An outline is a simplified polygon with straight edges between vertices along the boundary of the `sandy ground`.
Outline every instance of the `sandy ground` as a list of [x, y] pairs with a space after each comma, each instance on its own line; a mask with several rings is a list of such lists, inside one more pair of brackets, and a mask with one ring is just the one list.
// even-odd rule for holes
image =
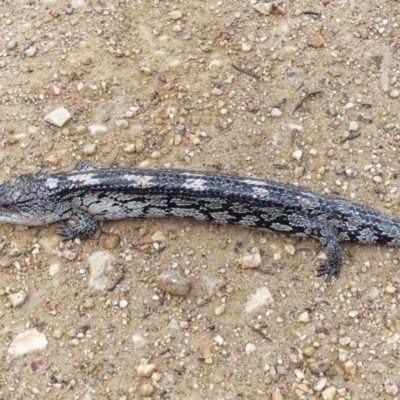
[[[399, 66], [400, 2], [392, 0], [280, 1], [275, 10], [268, 4], [232, 0], [204, 1], [125, 0], [111, 1], [6, 0], [0, 3], [0, 134], [1, 180], [37, 170], [70, 170], [82, 158], [101, 166], [149, 166], [218, 171], [266, 178], [360, 201], [381, 210], [399, 215], [398, 172], [400, 70]], [[275, 399], [396, 399], [400, 381], [398, 248], [342, 244], [344, 265], [340, 278], [329, 285], [315, 273], [324, 256], [319, 242], [237, 227], [212, 225], [185, 220], [136, 220], [102, 223], [102, 231], [87, 240], [61, 243], [53, 225], [33, 229], [0, 224], [0, 399]], [[170, 295], [157, 286], [157, 275], [172, 268], [190, 280], [192, 288], [187, 296]], [[88, 261], [100, 250], [102, 258], [116, 258], [102, 288], [94, 288]], [[34, 332], [43, 348], [18, 357], [11, 354], [17, 338]], [[70, 112], [72, 118], [59, 128], [44, 121], [45, 116], [61, 106]], [[251, 251], [261, 254], [261, 264], [255, 269], [242, 269], [237, 259]], [[254, 300], [254, 294], [271, 294], [263, 304]], [[13, 307], [14, 295], [26, 297], [20, 306]]]

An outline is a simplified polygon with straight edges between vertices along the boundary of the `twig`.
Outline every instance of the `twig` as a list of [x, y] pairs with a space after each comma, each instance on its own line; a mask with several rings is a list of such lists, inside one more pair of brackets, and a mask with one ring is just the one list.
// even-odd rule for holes
[[259, 79], [259, 76], [251, 72], [244, 70], [236, 65], [235, 64], [231, 64], [232, 67], [238, 71], [248, 75], [256, 79]]
[[306, 100], [313, 97], [318, 94], [322, 93], [322, 91], [318, 91], [310, 93], [309, 93], [297, 104], [292, 113], [294, 114], [303, 104], [305, 100]]

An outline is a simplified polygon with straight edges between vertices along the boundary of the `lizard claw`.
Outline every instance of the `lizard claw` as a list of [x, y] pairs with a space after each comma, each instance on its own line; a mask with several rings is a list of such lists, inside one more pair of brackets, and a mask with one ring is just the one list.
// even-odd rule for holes
[[65, 241], [71, 240], [74, 239], [75, 236], [72, 229], [67, 225], [62, 225], [56, 230], [56, 234], [62, 236], [62, 240]]
[[325, 276], [326, 274], [326, 282], [330, 282], [334, 276], [335, 277], [338, 278], [340, 273], [340, 269], [337, 267], [330, 264], [322, 264], [317, 271], [317, 277]]

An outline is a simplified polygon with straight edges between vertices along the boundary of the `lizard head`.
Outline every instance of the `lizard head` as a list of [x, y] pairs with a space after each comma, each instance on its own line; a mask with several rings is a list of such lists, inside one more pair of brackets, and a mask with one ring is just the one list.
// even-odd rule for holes
[[42, 174], [26, 174], [17, 177], [0, 185], [0, 222], [5, 222], [14, 224], [33, 225], [40, 225], [48, 222], [44, 219], [43, 204], [43, 199], [45, 196], [45, 189], [43, 183]]

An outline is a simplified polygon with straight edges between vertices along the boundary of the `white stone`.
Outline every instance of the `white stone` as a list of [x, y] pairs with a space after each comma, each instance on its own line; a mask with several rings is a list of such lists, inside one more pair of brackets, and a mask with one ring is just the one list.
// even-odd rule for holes
[[88, 126], [89, 131], [91, 135], [102, 134], [103, 134], [107, 132], [107, 127], [103, 125], [97, 124], [93, 125]]
[[56, 109], [47, 115], [44, 119], [44, 121], [56, 126], [61, 127], [71, 118], [71, 115], [66, 108], [62, 107]]
[[269, 114], [273, 117], [276, 117], [277, 118], [281, 116], [282, 115], [282, 111], [279, 109], [275, 107], [273, 107], [271, 111], [271, 114]]
[[262, 3], [254, 4], [253, 7], [259, 12], [264, 15], [270, 15], [274, 9], [278, 6], [278, 2], [276, 1], [272, 1], [267, 3]]
[[122, 309], [125, 309], [128, 305], [128, 301], [124, 299], [121, 299], [119, 303], [119, 307]]
[[396, 89], [395, 89], [391, 91], [389, 95], [392, 98], [398, 98], [400, 95], [400, 91]]
[[177, 20], [181, 18], [182, 16], [182, 12], [178, 10], [174, 10], [176, 11], [173, 11], [169, 13], [168, 14], [168, 18], [171, 20]]
[[7, 352], [14, 357], [18, 357], [30, 353], [43, 350], [47, 347], [48, 342], [44, 333], [40, 333], [37, 329], [30, 329], [18, 335], [12, 342]]
[[255, 352], [257, 348], [256, 347], [255, 345], [251, 343], [247, 343], [245, 347], [245, 351], [246, 355], [249, 355]]
[[8, 295], [9, 300], [13, 307], [17, 307], [23, 303], [25, 301], [26, 295], [23, 291], [16, 293]]
[[33, 57], [36, 53], [36, 47], [33, 45], [29, 46], [24, 52], [24, 54], [28, 57]]
[[325, 400], [333, 400], [335, 396], [337, 391], [335, 387], [332, 386], [327, 388], [322, 392], [322, 399]]
[[251, 44], [250, 44], [247, 42], [243, 42], [242, 45], [242, 50], [243, 52], [247, 52], [251, 51], [252, 47]]
[[90, 271], [89, 286], [93, 287], [96, 290], [104, 290], [110, 285], [109, 278], [108, 279], [109, 274], [117, 264], [117, 261], [113, 255], [113, 254], [107, 251], [96, 251], [89, 256], [87, 260], [89, 265]]
[[141, 377], [150, 377], [156, 370], [156, 366], [153, 364], [142, 364], [137, 367], [137, 374]]
[[252, 294], [250, 300], [247, 302], [245, 307], [247, 312], [252, 312], [267, 304], [270, 304], [274, 302], [273, 298], [268, 288], [266, 287], [262, 287], [257, 289], [255, 293], [256, 294]]
[[319, 392], [324, 389], [327, 383], [327, 378], [324, 378], [320, 380], [314, 385], [313, 389], [318, 392]]
[[49, 266], [49, 274], [50, 276], [54, 276], [59, 273], [61, 266], [61, 264], [57, 262], [55, 262]]
[[295, 150], [292, 154], [292, 158], [293, 158], [297, 160], [301, 160], [303, 155], [303, 154], [302, 150]]
[[310, 320], [309, 313], [307, 312], [303, 312], [303, 313], [299, 315], [298, 320], [300, 322], [304, 323], [308, 323]]
[[349, 131], [357, 131], [359, 129], [359, 125], [358, 122], [354, 121], [351, 121], [349, 124]]

